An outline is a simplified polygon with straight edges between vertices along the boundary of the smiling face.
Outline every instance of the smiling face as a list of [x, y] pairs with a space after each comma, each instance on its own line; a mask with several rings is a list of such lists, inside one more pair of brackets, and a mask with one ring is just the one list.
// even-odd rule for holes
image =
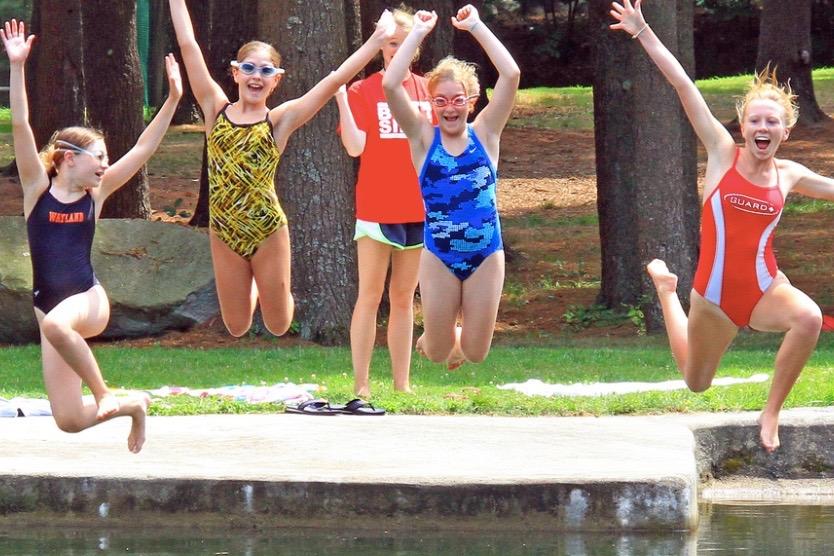
[[[260, 71], [256, 70], [251, 75], [247, 75], [238, 68], [233, 68], [232, 73], [239, 90], [239, 98], [247, 103], [256, 104], [264, 104], [280, 82], [281, 75], [277, 74], [270, 77], [263, 76]], [[249, 62], [258, 68], [265, 66], [277, 67], [271, 54], [265, 49], [250, 50], [242, 59], [236, 60], [241, 64]]]
[[438, 98], [442, 98], [446, 100], [445, 106], [441, 107], [434, 105], [434, 109], [436, 117], [442, 132], [448, 135], [460, 135], [465, 132], [468, 115], [474, 108], [475, 99], [471, 99], [461, 106], [457, 106], [451, 101], [457, 97], [467, 97], [467, 92], [462, 83], [456, 81], [443, 79], [437, 82], [434, 88], [430, 92], [432, 99]]
[[781, 143], [787, 139], [790, 131], [785, 122], [785, 110], [779, 103], [769, 99], [754, 99], [746, 105], [741, 124], [741, 131], [747, 149], [757, 158], [764, 160], [774, 156]]
[[92, 189], [100, 186], [103, 176], [109, 165], [109, 161], [105, 144], [99, 139], [83, 147], [82, 151], [67, 150], [60, 171], [65, 172], [70, 179], [84, 189]]

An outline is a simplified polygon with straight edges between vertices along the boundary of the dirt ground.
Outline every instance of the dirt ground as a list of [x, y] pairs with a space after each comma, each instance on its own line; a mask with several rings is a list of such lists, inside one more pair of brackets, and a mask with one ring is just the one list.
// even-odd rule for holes
[[[593, 133], [589, 131], [560, 131], [509, 128], [503, 136], [500, 168], [499, 201], [508, 249], [508, 272], [496, 333], [496, 342], [541, 342], [556, 336], [634, 336], [638, 328], [626, 320], [582, 328], [570, 324], [564, 319], [565, 312], [592, 305], [599, 289], [599, 246], [596, 222], [596, 189]], [[792, 213], [784, 216], [776, 235], [775, 245], [780, 266], [796, 284], [830, 312], [834, 310], [831, 253], [834, 237], [830, 210], [816, 213]], [[125, 344], [206, 347], [238, 345], [292, 345], [301, 341], [291, 337], [277, 340], [267, 335], [251, 334], [238, 340], [229, 336], [219, 319], [190, 331], [169, 333], [162, 337], [126, 341]], [[793, 159], [824, 175], [834, 176], [834, 122], [811, 129], [797, 130], [779, 154], [783, 157]], [[179, 211], [189, 213], [197, 202], [198, 184], [195, 176], [165, 177], [150, 176], [151, 204], [156, 219], [181, 222], [188, 219], [182, 216], [171, 217], [162, 209], [177, 206]], [[0, 215], [21, 215], [22, 200], [16, 179], [4, 177], [0, 181]], [[381, 325], [378, 340], [384, 344], [384, 329]]]

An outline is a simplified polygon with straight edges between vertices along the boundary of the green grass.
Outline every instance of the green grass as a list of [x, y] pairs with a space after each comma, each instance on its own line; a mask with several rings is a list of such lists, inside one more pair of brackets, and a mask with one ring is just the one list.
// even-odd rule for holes
[[[510, 123], [512, 127], [525, 128], [570, 129], [589, 130], [593, 129], [593, 99], [591, 87], [574, 86], [561, 88], [541, 87], [519, 90], [516, 100], [516, 110]], [[696, 84], [715, 115], [720, 121], [729, 121], [736, 117], [735, 110], [736, 98], [742, 96], [753, 75], [740, 75], [729, 77], [713, 78], [698, 80]], [[820, 68], [813, 71], [813, 76], [816, 98], [821, 108], [828, 113], [834, 113], [834, 68]]]
[[[769, 383], [714, 388], [701, 395], [682, 390], [596, 397], [531, 397], [498, 389], [497, 385], [536, 378], [550, 383], [573, 383], [670, 380], [679, 378], [664, 338], [646, 337], [623, 340], [561, 341], [558, 347], [495, 347], [484, 364], [467, 364], [455, 372], [417, 358], [411, 367], [415, 396], [392, 391], [386, 352], [377, 351], [372, 376], [373, 402], [396, 414], [477, 414], [527, 416], [546, 415], [589, 415], [705, 411], [758, 410], [764, 406]], [[285, 349], [236, 349], [128, 348], [99, 345], [94, 349], [110, 386], [131, 389], [152, 389], [165, 385], [196, 387], [217, 387], [232, 384], [273, 384], [278, 382], [317, 383], [325, 388], [321, 395], [341, 402], [353, 397], [349, 350], [341, 348], [302, 347]], [[834, 337], [826, 334], [788, 399], [786, 407], [834, 405]], [[0, 348], [0, 367], [5, 371], [0, 396], [8, 398], [15, 396], [44, 397], [37, 346]], [[760, 334], [743, 334], [725, 357], [717, 376], [747, 377], [760, 372], [771, 373], [779, 336]], [[167, 397], [152, 405], [152, 415], [219, 413], [272, 412], [282, 409], [276, 405], [250, 405], [213, 398], [182, 397]]]

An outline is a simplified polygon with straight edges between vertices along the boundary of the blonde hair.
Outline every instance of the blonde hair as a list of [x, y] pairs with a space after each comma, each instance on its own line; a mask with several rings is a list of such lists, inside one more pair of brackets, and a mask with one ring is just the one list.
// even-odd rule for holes
[[275, 67], [280, 67], [282, 59], [280, 54], [275, 47], [268, 43], [260, 41], [249, 41], [239, 48], [236, 59], [240, 62], [244, 60], [246, 56], [255, 51], [266, 51]]
[[755, 100], [770, 100], [775, 102], [784, 109], [783, 121], [786, 127], [790, 129], [795, 125], [798, 119], [798, 110], [797, 97], [788, 83], [781, 85], [777, 79], [776, 66], [772, 70], [769, 63], [764, 69], [757, 73], [750, 85], [744, 97], [736, 101], [736, 109], [739, 121], [743, 125], [745, 113], [750, 103]]
[[475, 65], [455, 58], [452, 56], [447, 56], [441, 60], [431, 71], [426, 74], [427, 84], [429, 91], [433, 92], [440, 81], [454, 81], [462, 84], [467, 96], [480, 94], [480, 85], [478, 79]]
[[48, 176], [51, 178], [56, 176], [66, 153], [75, 151], [71, 146], [86, 148], [93, 143], [97, 141], [104, 141], [104, 136], [102, 132], [96, 129], [78, 126], [73, 126], [62, 129], [55, 132], [40, 153], [40, 157]]

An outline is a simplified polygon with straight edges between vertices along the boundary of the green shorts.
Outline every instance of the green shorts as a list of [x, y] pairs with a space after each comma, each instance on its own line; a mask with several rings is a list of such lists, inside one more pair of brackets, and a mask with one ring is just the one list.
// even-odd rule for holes
[[423, 245], [424, 223], [420, 222], [397, 224], [392, 224], [378, 223], [357, 219], [355, 231], [354, 240], [366, 237], [401, 250], [421, 248]]

